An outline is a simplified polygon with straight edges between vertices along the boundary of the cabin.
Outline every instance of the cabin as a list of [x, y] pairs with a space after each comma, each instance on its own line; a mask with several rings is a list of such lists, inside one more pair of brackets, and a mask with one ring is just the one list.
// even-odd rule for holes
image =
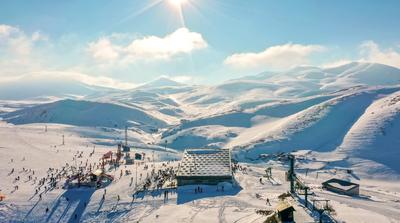
[[229, 149], [189, 149], [184, 151], [182, 159], [180, 162], [176, 177], [178, 186], [198, 184], [212, 185], [216, 185], [222, 182], [232, 182], [231, 155]]
[[358, 196], [359, 194], [359, 184], [358, 184], [343, 180], [334, 178], [331, 179], [322, 183], [323, 188], [330, 191], [337, 193], [343, 194], [351, 196]]
[[130, 165], [134, 164], [134, 162], [132, 158], [131, 159], [130, 154], [128, 151], [125, 155], [124, 160], [125, 158], [125, 165]]
[[295, 210], [293, 206], [287, 202], [280, 202], [277, 207], [276, 210], [277, 215], [280, 220], [280, 222], [294, 222], [294, 213], [293, 213]]

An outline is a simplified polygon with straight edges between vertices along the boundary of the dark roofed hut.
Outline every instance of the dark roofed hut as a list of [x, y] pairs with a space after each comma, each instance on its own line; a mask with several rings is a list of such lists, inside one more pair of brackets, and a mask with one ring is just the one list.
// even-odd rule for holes
[[295, 210], [293, 206], [287, 202], [282, 202], [280, 203], [279, 203], [276, 209], [276, 211], [281, 222], [294, 222], [294, 213], [293, 213]]
[[195, 184], [202, 184], [215, 185], [221, 182], [232, 182], [231, 156], [229, 149], [191, 149], [189, 150], [185, 150], [177, 174], [177, 178], [178, 186], [188, 185]]
[[331, 179], [322, 183], [324, 189], [334, 192], [351, 196], [358, 196], [359, 194], [359, 184], [354, 183], [347, 181], [334, 178], [332, 179]]

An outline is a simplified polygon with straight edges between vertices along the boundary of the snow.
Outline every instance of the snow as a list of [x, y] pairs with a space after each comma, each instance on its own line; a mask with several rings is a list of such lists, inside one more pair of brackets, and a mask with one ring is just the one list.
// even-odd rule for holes
[[[257, 184], [259, 176], [263, 175], [263, 167], [248, 166], [248, 173], [236, 173], [238, 185], [224, 184], [224, 191], [216, 191], [216, 186], [200, 185], [204, 192], [196, 195], [190, 186], [181, 188], [171, 193], [169, 200], [164, 203], [160, 193], [155, 190], [152, 197], [151, 192], [144, 194], [139, 193], [132, 204], [132, 195], [135, 191], [135, 176], [132, 184], [130, 179], [132, 175], [119, 177], [119, 171], [127, 169], [135, 173], [136, 165], [127, 166], [123, 165], [116, 170], [110, 170], [109, 174], [114, 175], [116, 180], [106, 187], [107, 192], [105, 201], [102, 201], [103, 189], [96, 190], [85, 188], [66, 189], [58, 188], [42, 193], [42, 200], [39, 200], [38, 195], [33, 195], [37, 185], [27, 180], [28, 173], [22, 171], [22, 167], [35, 170], [35, 176], [41, 177], [46, 176], [49, 167], [59, 168], [67, 162], [73, 163], [72, 159], [77, 151], [83, 151], [83, 157], [77, 159], [78, 164], [82, 160], [98, 161], [102, 154], [110, 150], [115, 150], [116, 146], [110, 147], [96, 145], [95, 155], [89, 158], [88, 154], [94, 149], [87, 138], [83, 138], [73, 132], [68, 131], [68, 126], [52, 125], [48, 127], [48, 131], [44, 132], [42, 125], [35, 124], [15, 126], [2, 122], [0, 128], [0, 134], [5, 137], [0, 143], [1, 158], [0, 172], [2, 180], [0, 184], [1, 192], [6, 195], [6, 200], [0, 203], [0, 221], [35, 222], [50, 221], [73, 222], [76, 214], [78, 219], [84, 222], [110, 221], [119, 222], [130, 221], [151, 222], [165, 220], [187, 222], [201, 222], [205, 220], [212, 222], [217, 222], [223, 219], [230, 221], [246, 222], [251, 219], [261, 222], [263, 218], [255, 213], [256, 209], [266, 208], [265, 199], [269, 197], [272, 208], [277, 202], [277, 196], [289, 186], [285, 183], [281, 185]], [[298, 208], [298, 219], [304, 219], [311, 220], [307, 213]], [[144, 180], [139, 178], [139, 174], [146, 175], [146, 171], [141, 164], [138, 168], [138, 181], [139, 185]], [[67, 136], [65, 145], [60, 145], [62, 133]], [[276, 178], [283, 178], [284, 172], [277, 169]], [[155, 163], [157, 169], [163, 168], [161, 162]], [[17, 174], [21, 177], [21, 181], [13, 182]], [[13, 185], [19, 185], [19, 189], [13, 192]], [[15, 173], [8, 175], [11, 169], [15, 167]], [[177, 166], [177, 162], [170, 162], [170, 166]], [[260, 194], [261, 198], [256, 198], [254, 194]], [[117, 194], [122, 199], [117, 201]], [[49, 212], [44, 211], [48, 206]], [[151, 168], [152, 162], [148, 162]]]
[[156, 129], [161, 127], [165, 127], [166, 123], [150, 115], [145, 112], [135, 108], [107, 103], [84, 101], [80, 101], [67, 99], [20, 110], [3, 115], [3, 119], [15, 124], [38, 123], [53, 123], [68, 124], [82, 126], [93, 126], [116, 127], [122, 128], [126, 126], [131, 126], [144, 125], [148, 126], [147, 131], [150, 131], [151, 128]]
[[[338, 149], [338, 151], [345, 153], [352, 159], [357, 158], [367, 159], [384, 165], [393, 170], [399, 173], [400, 167], [398, 164], [398, 157], [400, 156], [400, 152], [397, 146], [400, 142], [399, 131], [400, 133], [400, 92], [396, 92], [374, 102], [364, 113], [352, 127], [345, 136], [343, 142]], [[357, 168], [364, 168], [368, 164], [368, 173], [378, 173], [382, 174], [382, 166], [380, 165], [374, 167], [370, 164], [366, 163], [367, 164], [358, 163], [353, 161], [354, 165], [357, 165]]]
[[[0, 222], [73, 222], [75, 214], [83, 222], [261, 222], [266, 219], [254, 211], [258, 209], [273, 209], [278, 203], [277, 196], [288, 191], [289, 185], [285, 179], [286, 163], [281, 152], [293, 152], [296, 157], [296, 173], [311, 189], [314, 194], [311, 198], [328, 199], [335, 212], [332, 216], [340, 222], [400, 222], [400, 167], [398, 163], [400, 136], [400, 70], [386, 65], [367, 63], [351, 63], [339, 67], [323, 68], [304, 66], [281, 72], [269, 72], [228, 81], [218, 85], [208, 86], [181, 84], [164, 77], [129, 90], [111, 89], [91, 86], [75, 81], [60, 82], [56, 79], [48, 82], [34, 81], [22, 93], [21, 88], [27, 84], [25, 79], [19, 83], [0, 86], [0, 194], [6, 194], [6, 200], [0, 203]], [[138, 194], [133, 203], [132, 196], [137, 190], [135, 184], [143, 185], [144, 179], [153, 167], [157, 169], [173, 168], [177, 169], [184, 150], [192, 148], [232, 149], [232, 156], [248, 171], [238, 171], [233, 185], [224, 184], [225, 192], [217, 191], [215, 186], [200, 185], [206, 192], [196, 194], [193, 187], [184, 187], [170, 193], [170, 198], [165, 202], [161, 190]], [[121, 166], [108, 172], [116, 178], [107, 188], [106, 200], [102, 200], [103, 189], [93, 190], [87, 188], [71, 189], [55, 188], [44, 193], [41, 201], [34, 193], [37, 185], [27, 178], [29, 173], [21, 168], [33, 169], [38, 177], [47, 176], [48, 167], [59, 168], [68, 164], [75, 165], [75, 157], [78, 151], [84, 153], [77, 161], [98, 162], [103, 153], [116, 150], [116, 144], [124, 140], [124, 126], [128, 126], [128, 141], [136, 153], [146, 153], [145, 163], [151, 168], [133, 165]], [[342, 179], [360, 184], [360, 197], [350, 197], [322, 190], [321, 183], [332, 178]], [[295, 206], [297, 222], [312, 222], [318, 215], [307, 210], [300, 204], [304, 198], [300, 195], [288, 201]], [[272, 167], [273, 179], [263, 178], [266, 167]], [[129, 170], [134, 174], [120, 177], [120, 170]], [[13, 182], [18, 174], [22, 180]], [[42, 86], [50, 82], [48, 90]], [[61, 145], [64, 134], [66, 145]], [[272, 206], [265, 204], [268, 197]], [[19, 186], [19, 190], [13, 191], [15, 185]], [[95, 147], [95, 154], [89, 155]], [[16, 171], [9, 175], [12, 168]]]

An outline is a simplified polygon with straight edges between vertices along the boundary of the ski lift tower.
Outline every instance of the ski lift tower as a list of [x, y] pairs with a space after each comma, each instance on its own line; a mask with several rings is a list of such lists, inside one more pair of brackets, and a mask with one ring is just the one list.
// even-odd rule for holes
[[294, 171], [295, 157], [294, 155], [290, 154], [288, 156], [290, 168], [288, 172], [288, 179], [290, 182], [290, 193], [295, 193], [295, 185], [296, 175]]
[[291, 181], [290, 182], [290, 193], [292, 194], [296, 193], [295, 186], [296, 183], [298, 187], [299, 188], [303, 190], [304, 190], [305, 200], [305, 207], [309, 208], [308, 207], [308, 195], [311, 195], [311, 193], [309, 193], [310, 188], [309, 187], [305, 185], [305, 183], [300, 180], [296, 175], [294, 171], [295, 160], [295, 156], [291, 154], [289, 154], [288, 157], [289, 161], [289, 165], [290, 167], [287, 173], [287, 180]]
[[128, 145], [128, 128], [129, 127], [125, 126], [125, 144], [122, 145], [122, 148], [123, 152], [128, 152], [130, 151], [130, 147]]

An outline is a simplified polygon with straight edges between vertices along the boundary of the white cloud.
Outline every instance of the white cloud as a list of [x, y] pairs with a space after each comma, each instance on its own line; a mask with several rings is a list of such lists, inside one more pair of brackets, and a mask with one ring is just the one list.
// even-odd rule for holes
[[112, 61], [118, 58], [120, 49], [120, 47], [114, 46], [109, 39], [105, 38], [102, 38], [98, 40], [99, 41], [89, 43], [88, 50], [91, 53], [92, 57], [98, 60], [107, 60]]
[[381, 49], [378, 44], [377, 44], [373, 41], [366, 41], [360, 45], [360, 51], [362, 58], [359, 60], [369, 62], [380, 63], [393, 66], [398, 67], [400, 68], [400, 52], [395, 50], [394, 48]]
[[323, 64], [321, 67], [327, 68], [340, 66], [352, 62], [360, 62], [379, 63], [388, 65], [400, 68], [400, 51], [396, 51], [396, 47], [392, 48], [382, 49], [376, 42], [369, 40], [371, 41], [366, 41], [360, 44], [358, 50], [359, 56], [353, 60], [347, 59], [341, 59]]
[[30, 35], [26, 33], [22, 30], [20, 28], [4, 24], [0, 24], [0, 74], [1, 78], [7, 78], [34, 70], [40, 69], [41, 63], [42, 58], [37, 51], [36, 43], [40, 41], [47, 40], [46, 36], [37, 31]]
[[93, 76], [86, 74], [78, 72], [72, 71], [53, 71], [44, 70], [32, 72], [22, 75], [10, 77], [4, 77], [0, 79], [0, 83], [4, 83], [16, 81], [20, 80], [47, 79], [73, 80], [89, 85], [120, 89], [130, 89], [138, 85], [127, 82], [120, 81], [109, 77], [103, 76]]
[[11, 35], [15, 33], [18, 33], [20, 30], [18, 28], [3, 24], [0, 24], [0, 38], [9, 37]]
[[79, 73], [75, 73], [67, 72], [66, 75], [71, 75], [71, 77], [78, 81], [80, 81], [89, 85], [92, 85], [106, 87], [120, 89], [129, 89], [133, 88], [138, 85], [133, 83], [125, 82], [114, 79], [109, 77], [103, 76], [92, 76], [85, 74]]
[[319, 45], [305, 45], [288, 43], [283, 45], [278, 45], [267, 48], [263, 51], [254, 53], [255, 52], [240, 53], [234, 54], [228, 57], [224, 60], [224, 64], [230, 66], [234, 68], [243, 69], [285, 69], [291, 67], [302, 65], [309, 63], [310, 56], [314, 53], [323, 51], [325, 48]]
[[104, 37], [95, 42], [89, 43], [88, 50], [92, 57], [101, 61], [112, 61], [118, 59], [120, 59], [122, 63], [130, 63], [139, 60], [143, 60], [148, 61], [152, 60], [169, 59], [177, 55], [190, 53], [191, 51], [202, 49], [207, 47], [207, 43], [200, 33], [192, 32], [186, 28], [180, 28], [174, 32], [163, 37], [151, 36], [147, 36], [133, 40], [128, 45], [120, 45], [113, 43], [112, 38]]
[[77, 81], [80, 81], [86, 84], [91, 85], [106, 87], [120, 89], [129, 89], [133, 88], [138, 85], [133, 83], [121, 81], [109, 77], [103, 76], [93, 76], [81, 73], [73, 72], [59, 72], [59, 74], [69, 77]]
[[35, 42], [48, 40], [48, 37], [42, 34], [38, 31], [34, 32], [31, 36], [28, 35], [23, 31], [17, 27], [15, 27], [3, 24], [0, 24], [0, 49], [6, 50], [10, 54], [14, 55], [8, 55], [8, 57], [15, 55], [14, 54], [24, 56], [30, 54], [35, 43]]
[[31, 37], [31, 40], [34, 41], [46, 41], [48, 40], [48, 36], [38, 31], [37, 31], [33, 33]]
[[186, 28], [181, 28], [170, 34], [162, 38], [153, 36], [146, 37], [142, 39], [134, 40], [126, 49], [129, 55], [134, 56], [142, 57], [161, 58], [168, 58], [175, 55], [182, 53], [189, 53], [194, 50], [201, 49], [207, 47], [207, 43], [203, 38], [201, 34], [195, 32], [191, 32]]

